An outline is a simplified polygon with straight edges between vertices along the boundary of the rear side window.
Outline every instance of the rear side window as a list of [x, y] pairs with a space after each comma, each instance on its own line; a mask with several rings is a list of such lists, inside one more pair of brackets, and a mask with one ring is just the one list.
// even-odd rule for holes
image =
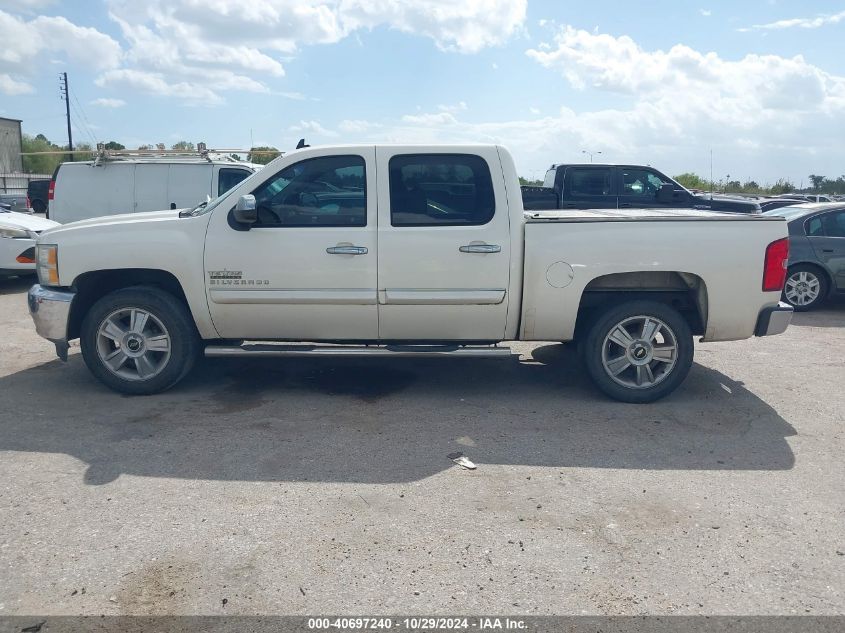
[[831, 213], [824, 216], [825, 235], [829, 237], [837, 237], [841, 238], [845, 237], [845, 212], [839, 212], [837, 213]]
[[389, 174], [391, 217], [391, 226], [465, 226], [486, 224], [493, 218], [495, 211], [495, 200], [490, 170], [485, 160], [478, 156], [457, 154], [396, 155], [389, 161]]
[[218, 179], [218, 189], [217, 194], [218, 196], [222, 195], [238, 184], [249, 176], [252, 173], [243, 169], [223, 168], [219, 170]]
[[611, 169], [590, 169], [570, 168], [566, 173], [568, 193], [573, 196], [606, 196], [611, 195], [612, 189], [612, 174]]

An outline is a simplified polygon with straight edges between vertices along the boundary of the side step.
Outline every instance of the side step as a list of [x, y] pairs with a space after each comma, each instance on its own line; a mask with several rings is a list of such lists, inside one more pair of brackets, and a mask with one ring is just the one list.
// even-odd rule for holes
[[207, 346], [204, 353], [206, 357], [312, 357], [316, 356], [335, 357], [372, 356], [397, 358], [404, 357], [426, 358], [433, 357], [509, 358], [513, 355], [509, 347], [489, 346], [428, 345], [369, 345], [316, 345], [248, 344], [239, 346]]

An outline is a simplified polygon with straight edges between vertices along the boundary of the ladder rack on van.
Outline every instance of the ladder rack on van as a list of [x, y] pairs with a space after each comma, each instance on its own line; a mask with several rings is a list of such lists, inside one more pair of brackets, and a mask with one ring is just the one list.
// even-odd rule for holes
[[185, 158], [195, 158], [205, 160], [209, 162], [218, 161], [224, 161], [234, 163], [246, 162], [235, 158], [230, 154], [244, 154], [248, 155], [277, 154], [281, 155], [285, 152], [263, 150], [256, 151], [247, 149], [208, 149], [204, 143], [198, 143], [196, 150], [178, 149], [167, 150], [163, 144], [158, 144], [155, 148], [132, 150], [110, 150], [105, 148], [104, 144], [98, 142], [96, 157], [93, 164], [98, 165], [103, 161], [116, 160], [130, 160], [134, 158], [156, 159]]

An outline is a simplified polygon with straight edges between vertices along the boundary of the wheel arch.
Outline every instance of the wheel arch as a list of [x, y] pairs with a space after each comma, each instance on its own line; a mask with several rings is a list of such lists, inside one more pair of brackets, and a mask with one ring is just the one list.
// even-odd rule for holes
[[685, 319], [694, 335], [705, 335], [708, 318], [708, 300], [707, 287], [704, 279], [696, 274], [678, 271], [634, 271], [604, 275], [594, 278], [587, 285], [581, 295], [575, 326], [575, 340], [581, 339], [597, 316], [611, 307], [624, 302], [639, 300], [653, 301], [667, 305], [677, 310]]
[[133, 268], [129, 269], [111, 269], [91, 271], [79, 275], [74, 281], [72, 286], [76, 293], [71, 309], [68, 324], [68, 341], [79, 336], [83, 319], [93, 305], [101, 298], [114, 291], [126, 288], [142, 286], [154, 287], [166, 291], [182, 302], [193, 320], [193, 315], [185, 293], [179, 280], [170, 272], [158, 269]]

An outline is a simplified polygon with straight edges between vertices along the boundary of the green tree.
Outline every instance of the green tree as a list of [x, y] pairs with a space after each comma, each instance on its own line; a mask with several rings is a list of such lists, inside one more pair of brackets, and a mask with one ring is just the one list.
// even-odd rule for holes
[[195, 147], [194, 143], [182, 140], [172, 145], [171, 150], [189, 151], [194, 151]]
[[812, 187], [815, 191], [819, 191], [822, 187], [823, 184], [826, 179], [824, 176], [821, 176], [812, 174], [808, 177], [812, 183]]
[[281, 153], [277, 148], [269, 146], [258, 146], [253, 148], [252, 147], [246, 159], [250, 162], [260, 164], [267, 164], [277, 157], [281, 155]]
[[703, 178], [692, 172], [688, 172], [675, 176], [674, 175], [674, 180], [683, 186], [689, 189], [709, 190], [711, 187], [711, 183]]
[[[23, 163], [23, 171], [31, 173], [52, 174], [56, 167], [65, 159], [65, 155], [51, 154], [29, 156], [25, 155], [22, 157]], [[27, 134], [23, 134], [22, 139], [22, 149], [23, 153], [36, 152], [55, 152], [62, 149], [52, 143], [41, 133], [34, 137]]]
[[781, 178], [771, 187], [769, 191], [772, 195], [776, 195], [794, 192], [796, 188], [794, 184], [789, 181], [785, 179]]
[[521, 176], [520, 175], [519, 180], [521, 186], [543, 186], [543, 181], [539, 180], [529, 180]]
[[110, 141], [104, 144], [104, 148], [107, 150], [123, 150], [127, 148], [124, 145], [114, 141]]

